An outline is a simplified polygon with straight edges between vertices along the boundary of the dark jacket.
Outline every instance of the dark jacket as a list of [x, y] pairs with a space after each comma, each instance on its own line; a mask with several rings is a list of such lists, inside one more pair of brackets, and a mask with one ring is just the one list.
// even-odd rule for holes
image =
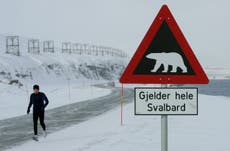
[[28, 108], [27, 113], [29, 112], [32, 105], [33, 105], [33, 112], [35, 113], [44, 112], [45, 107], [47, 106], [49, 102], [48, 99], [44, 93], [40, 92], [36, 93], [38, 94], [32, 93], [30, 97], [30, 102]]

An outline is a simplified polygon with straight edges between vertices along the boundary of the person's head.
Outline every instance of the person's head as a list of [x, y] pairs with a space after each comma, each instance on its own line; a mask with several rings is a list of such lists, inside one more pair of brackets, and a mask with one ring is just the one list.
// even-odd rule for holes
[[33, 88], [35, 94], [37, 94], [39, 91], [39, 85], [34, 85]]

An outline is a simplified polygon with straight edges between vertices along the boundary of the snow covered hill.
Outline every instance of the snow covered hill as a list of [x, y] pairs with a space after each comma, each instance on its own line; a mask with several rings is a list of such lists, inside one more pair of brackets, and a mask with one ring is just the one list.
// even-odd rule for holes
[[11, 54], [0, 53], [0, 81], [8, 83], [11, 81], [16, 83], [18, 79], [19, 82], [24, 81], [31, 81], [38, 82], [45, 81], [54, 82], [58, 80], [75, 79], [81, 79], [104, 80], [109, 80], [118, 79], [118, 78], [125, 67], [125, 62], [124, 58], [115, 57], [107, 56], [92, 56], [88, 55], [68, 54], [58, 52], [54, 53], [50, 53], [32, 54], [26, 53], [20, 56], [11, 55]]

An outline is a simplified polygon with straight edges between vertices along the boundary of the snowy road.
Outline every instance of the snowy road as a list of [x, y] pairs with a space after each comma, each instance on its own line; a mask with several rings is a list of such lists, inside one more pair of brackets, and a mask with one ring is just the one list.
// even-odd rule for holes
[[[97, 99], [74, 103], [72, 104], [60, 107], [46, 111], [46, 116], [47, 132], [50, 133], [55, 132], [62, 129], [81, 122], [89, 119], [110, 110], [118, 105], [119, 105], [120, 93], [120, 88], [113, 88], [111, 94], [106, 96], [97, 98]], [[20, 144], [28, 140], [30, 140], [33, 134], [32, 123], [32, 115], [30, 114], [29, 116], [27, 115], [11, 118], [3, 120], [0, 120], [0, 151]], [[132, 89], [126, 89], [125, 94], [126, 102], [132, 102], [133, 98], [133, 93]], [[41, 133], [41, 128], [40, 131]]]

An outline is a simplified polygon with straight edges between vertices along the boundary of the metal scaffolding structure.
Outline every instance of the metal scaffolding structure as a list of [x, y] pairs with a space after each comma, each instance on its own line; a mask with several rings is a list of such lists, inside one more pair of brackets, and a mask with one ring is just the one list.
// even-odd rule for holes
[[71, 44], [70, 42], [63, 42], [62, 45], [62, 53], [67, 53], [71, 54], [71, 49], [72, 51]]
[[19, 36], [6, 36], [6, 53], [11, 54], [18, 56], [20, 56], [19, 45]]
[[[95, 45], [84, 43], [76, 43], [66, 42], [62, 42], [61, 45], [61, 52], [71, 54], [71, 53], [81, 55], [85, 55], [104, 56], [125, 57], [127, 57], [127, 54], [124, 52], [122, 50], [110, 47]], [[43, 52], [47, 52], [54, 53], [55, 49], [53, 40], [48, 40], [41, 42], [41, 45], [39, 39], [27, 39], [27, 49], [28, 53], [40, 54], [42, 49], [43, 49]], [[6, 53], [15, 55], [20, 56], [20, 49], [19, 44], [20, 46], [19, 36], [6, 36]], [[26, 40], [22, 40], [23, 42]]]
[[38, 39], [29, 39], [28, 42], [28, 52], [30, 53], [39, 54], [40, 52], [40, 43]]
[[54, 41], [50, 40], [46, 41], [44, 41], [43, 44], [43, 52], [49, 52], [54, 53]]

